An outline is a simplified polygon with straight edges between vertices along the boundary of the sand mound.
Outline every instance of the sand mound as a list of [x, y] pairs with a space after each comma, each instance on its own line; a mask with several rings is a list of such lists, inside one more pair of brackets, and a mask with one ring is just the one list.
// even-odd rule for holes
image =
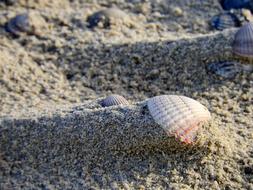
[[[47, 1], [29, 1], [30, 11], [40, 15], [46, 23], [47, 31], [39, 35], [24, 35], [18, 38], [14, 38], [4, 30], [4, 23], [14, 16], [27, 11], [26, 2], [22, 1], [8, 7], [1, 5], [0, 24], [0, 89], [0, 189], [43, 189], [82, 189], [86, 188], [107, 189], [223, 189], [253, 189], [253, 129], [252, 124], [253, 74], [249, 72], [241, 72], [231, 79], [226, 79], [209, 72], [206, 67], [210, 63], [220, 61], [242, 61], [231, 52], [231, 45], [237, 28], [219, 32], [211, 32], [208, 23], [212, 16], [222, 11], [217, 0], [199, 1], [126, 1]], [[212, 115], [212, 121], [203, 127], [197, 145], [190, 147], [181, 146], [172, 138], [168, 138], [160, 126], [155, 123], [148, 111], [146, 105], [147, 98], [162, 94], [172, 94], [183, 95], [196, 99], [208, 108]], [[130, 16], [131, 24], [113, 25], [109, 28], [88, 28], [86, 20], [92, 13], [112, 6], [118, 7]], [[102, 108], [98, 103], [102, 97], [112, 93], [122, 94], [130, 101], [130, 105]]]

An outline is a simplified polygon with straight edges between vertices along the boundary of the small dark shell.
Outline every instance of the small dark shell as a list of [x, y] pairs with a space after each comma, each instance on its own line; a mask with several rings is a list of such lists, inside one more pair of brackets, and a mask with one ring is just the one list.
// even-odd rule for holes
[[253, 6], [252, 0], [221, 0], [220, 2], [222, 7], [223, 7], [224, 10], [237, 9], [245, 8], [246, 9], [252, 9], [252, 4]]
[[96, 12], [87, 18], [88, 26], [90, 28], [92, 28], [98, 26], [100, 22], [104, 28], [106, 28], [110, 27], [112, 18], [113, 19], [123, 19], [128, 16], [127, 15], [127, 14], [121, 10], [117, 8], [110, 8]]
[[253, 56], [253, 24], [251, 21], [240, 28], [239, 30], [235, 35], [235, 37], [233, 45], [233, 52], [238, 55], [247, 58], [252, 58]]
[[241, 72], [243, 69], [242, 64], [238, 62], [230, 61], [226, 62], [217, 62], [211, 63], [207, 66], [207, 70], [210, 72], [222, 77], [227, 78], [231, 78], [235, 77], [237, 73]]
[[22, 33], [24, 32], [28, 32], [32, 30], [31, 29], [29, 22], [29, 18], [28, 14], [24, 13], [26, 14], [22, 14], [18, 15], [15, 17], [11, 19], [10, 20], [6, 25], [6, 30], [14, 35], [18, 36]]
[[231, 13], [223, 13], [215, 16], [211, 19], [211, 23], [210, 23], [212, 27], [213, 28], [218, 30], [222, 30], [234, 27], [238, 27], [240, 26], [240, 22], [236, 15]]
[[122, 96], [116, 94], [112, 94], [114, 95], [111, 95], [107, 97], [101, 101], [101, 106], [103, 107], [107, 107], [117, 105], [127, 105], [129, 104], [127, 100]]

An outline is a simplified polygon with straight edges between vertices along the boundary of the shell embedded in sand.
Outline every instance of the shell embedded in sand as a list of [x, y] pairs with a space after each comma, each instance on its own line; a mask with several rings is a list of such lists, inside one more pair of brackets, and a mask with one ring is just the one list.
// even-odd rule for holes
[[111, 95], [102, 100], [101, 104], [103, 107], [107, 107], [117, 105], [127, 105], [129, 104], [127, 100], [122, 96], [116, 94], [112, 94], [114, 95]]
[[225, 78], [233, 78], [236, 74], [242, 72], [244, 68], [242, 64], [238, 62], [232, 61], [227, 61], [223, 62], [217, 62], [211, 63], [207, 66], [207, 70], [210, 72]]
[[119, 20], [124, 20], [129, 16], [126, 13], [119, 9], [114, 7], [115, 8], [110, 8], [96, 12], [87, 18], [88, 26], [88, 27], [92, 28], [98, 26], [100, 24], [105, 28], [109, 27], [112, 23], [114, 19], [114, 21]]
[[223, 62], [215, 62], [211, 63], [207, 66], [207, 70], [210, 72], [220, 76], [224, 78], [231, 78], [235, 77], [238, 73], [247, 72], [252, 72], [253, 70], [253, 65], [249, 64], [243, 64], [239, 62], [233, 61], [225, 61]]
[[174, 136], [182, 142], [188, 144], [194, 143], [199, 127], [204, 123], [211, 119], [211, 116], [209, 112], [206, 107], [201, 104], [197, 101], [190, 98], [184, 96], [172, 95], [163, 95], [161, 96], [157, 96], [152, 98], [148, 100], [148, 108], [150, 113], [156, 122], [163, 127], [163, 128], [169, 136]]
[[253, 58], [253, 24], [251, 21], [240, 28], [238, 32], [236, 33], [233, 45], [233, 52], [238, 55], [247, 58]]
[[30, 32], [31, 30], [30, 24], [29, 22], [29, 18], [28, 14], [24, 13], [25, 14], [20, 14], [11, 19], [10, 20], [6, 25], [6, 30], [14, 35], [19, 36], [21, 33], [26, 32]]
[[25, 13], [17, 15], [13, 18], [8, 21], [5, 26], [6, 31], [7, 31], [14, 35], [15, 36], [21, 36], [25, 34], [28, 34], [39, 35], [47, 33], [48, 29], [49, 29], [47, 24], [43, 17], [40, 14], [40, 13], [34, 11], [30, 11], [28, 15], [28, 13]]
[[218, 30], [222, 30], [234, 27], [238, 27], [240, 26], [240, 22], [236, 15], [231, 13], [223, 13], [215, 16], [211, 19], [211, 23], [210, 23], [212, 27]]

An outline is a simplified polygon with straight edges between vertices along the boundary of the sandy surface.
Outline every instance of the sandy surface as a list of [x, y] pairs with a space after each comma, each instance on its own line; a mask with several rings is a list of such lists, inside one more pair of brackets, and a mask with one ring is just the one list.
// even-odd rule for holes
[[[0, 90], [0, 189], [147, 189], [253, 189], [253, 73], [241, 72], [231, 79], [225, 79], [205, 70], [208, 63], [218, 61], [241, 60], [232, 53], [231, 46], [237, 28], [220, 32], [212, 31], [208, 23], [212, 16], [223, 12], [217, 0], [197, 1], [193, 0], [163, 1], [154, 0], [150, 1], [129, 0], [93, 1], [42, 0], [32, 1], [28, 0], [36, 35], [23, 35], [18, 38], [14, 38], [4, 30], [4, 24], [15, 15], [28, 11], [25, 1], [20, 0], [16, 5], [7, 7], [0, 5]], [[152, 119], [146, 107], [146, 99], [161, 94], [176, 94], [191, 97], [199, 101], [209, 109], [212, 115], [212, 121], [201, 130], [199, 142], [194, 147], [183, 147], [165, 135], [163, 130]], [[88, 29], [86, 20], [93, 12], [115, 5], [127, 13], [128, 17], [124, 22], [116, 23], [106, 30], [100, 27]], [[132, 105], [103, 108], [98, 104], [98, 99], [112, 93], [118, 93], [129, 99]]]

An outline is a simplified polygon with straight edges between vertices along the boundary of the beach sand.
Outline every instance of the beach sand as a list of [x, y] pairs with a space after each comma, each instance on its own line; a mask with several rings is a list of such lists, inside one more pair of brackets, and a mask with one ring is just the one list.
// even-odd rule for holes
[[[0, 90], [0, 189], [227, 189], [253, 189], [253, 72], [241, 72], [231, 79], [226, 79], [207, 71], [207, 65], [213, 62], [234, 60], [242, 62], [240, 58], [232, 53], [232, 44], [237, 28], [217, 32], [210, 29], [209, 22], [212, 16], [223, 12], [217, 0], [196, 1], [192, 0], [159, 0], [146, 1], [130, 0], [87, 1], [47, 0], [28, 1], [29, 12], [32, 16], [37, 35], [24, 35], [14, 39], [3, 27], [8, 20], [17, 14], [27, 12], [26, 1], [21, 0], [13, 6], [0, 5]], [[198, 142], [193, 146], [184, 146], [167, 136], [161, 127], [154, 122], [146, 106], [148, 98], [165, 94], [173, 94], [187, 96], [199, 101], [209, 109], [213, 119], [201, 129]], [[116, 6], [128, 14], [127, 19], [106, 29], [100, 27], [88, 28], [86, 20], [92, 13], [110, 6]], [[130, 105], [102, 108], [99, 103], [102, 98], [112, 93], [121, 94], [129, 100]]]

